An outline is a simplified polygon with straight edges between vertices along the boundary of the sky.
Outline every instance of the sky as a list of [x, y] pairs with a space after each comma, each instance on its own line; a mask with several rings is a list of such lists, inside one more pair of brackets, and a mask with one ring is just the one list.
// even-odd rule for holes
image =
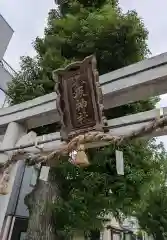
[[[19, 68], [20, 56], [28, 55], [33, 56], [35, 53], [32, 44], [36, 37], [43, 35], [44, 28], [46, 24], [47, 16], [49, 9], [54, 8], [55, 6], [54, 0], [0, 0], [0, 13], [14, 30], [14, 34], [6, 52], [4, 59], [16, 70], [20, 69]], [[143, 20], [145, 25], [149, 32], [148, 46], [153, 56], [167, 51], [167, 16], [166, 12], [167, 8], [167, 0], [120, 0], [120, 5], [124, 12], [135, 9]], [[163, 95], [165, 96], [161, 96], [160, 106], [167, 106], [167, 95]], [[160, 139], [164, 141], [167, 149], [167, 136]]]

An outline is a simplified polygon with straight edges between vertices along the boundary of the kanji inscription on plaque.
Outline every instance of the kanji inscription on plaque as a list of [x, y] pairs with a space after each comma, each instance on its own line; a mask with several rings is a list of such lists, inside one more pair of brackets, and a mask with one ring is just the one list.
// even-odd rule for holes
[[103, 110], [102, 93], [99, 84], [98, 73], [96, 69], [96, 60], [94, 56], [89, 56], [81, 62], [76, 62], [69, 65], [64, 69], [58, 69], [53, 72], [53, 78], [55, 82], [55, 89], [57, 93], [57, 108], [59, 112], [61, 120], [61, 131], [60, 131], [62, 139], [67, 141], [76, 135], [95, 130], [98, 131], [103, 131], [104, 124], [103, 123]]

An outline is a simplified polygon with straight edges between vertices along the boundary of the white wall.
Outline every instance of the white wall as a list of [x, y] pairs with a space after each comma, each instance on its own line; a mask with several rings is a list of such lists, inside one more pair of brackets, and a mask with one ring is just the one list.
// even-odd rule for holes
[[[3, 68], [4, 67], [0, 65], [0, 89], [4, 91], [8, 90], [7, 89], [7, 83], [12, 81], [12, 76], [7, 70]], [[1, 41], [0, 43], [0, 49], [1, 47]]]
[[7, 71], [5, 69], [2, 64], [2, 60], [8, 45], [11, 39], [13, 34], [13, 30], [8, 24], [2, 16], [0, 13], [0, 108], [4, 101], [4, 97], [2, 93], [1, 94], [1, 90], [5, 91], [7, 88], [7, 83], [10, 82], [11, 82], [12, 78], [11, 74]]
[[13, 30], [8, 24], [2, 16], [0, 14], [0, 61], [1, 61], [3, 57], [8, 45], [11, 38], [13, 34]]

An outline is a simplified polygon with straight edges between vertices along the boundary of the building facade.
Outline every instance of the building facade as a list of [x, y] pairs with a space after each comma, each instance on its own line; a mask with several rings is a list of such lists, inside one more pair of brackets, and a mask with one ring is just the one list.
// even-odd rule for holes
[[11, 81], [12, 81], [12, 76], [13, 78], [14, 71], [4, 59], [3, 59], [8, 46], [13, 34], [13, 30], [0, 13], [0, 89], [4, 92], [6, 92], [7, 88], [7, 83]]
[[[7, 85], [9, 81], [10, 82], [11, 82], [14, 74], [14, 71], [4, 59], [4, 56], [10, 41], [12, 37], [14, 31], [0, 13], [0, 92], [1, 98], [5, 96], [6, 96]], [[9, 196], [0, 196], [0, 234], [2, 229], [4, 221], [4, 212], [6, 211], [5, 204], [9, 202], [8, 201]], [[0, 104], [0, 107], [4, 106], [4, 104], [2, 101]], [[0, 239], [2, 239], [1, 236]], [[2, 135], [1, 138], [3, 137]]]

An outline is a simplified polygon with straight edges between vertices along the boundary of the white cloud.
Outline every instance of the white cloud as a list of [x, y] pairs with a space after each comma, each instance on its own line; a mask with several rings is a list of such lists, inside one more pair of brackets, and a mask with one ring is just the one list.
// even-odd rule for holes
[[19, 62], [20, 56], [27, 55], [34, 55], [35, 53], [32, 44], [36, 37], [43, 35], [44, 26], [46, 23], [48, 12], [50, 9], [55, 7], [54, 0], [28, 0], [30, 1], [22, 0], [2, 0], [0, 3], [0, 12], [5, 18], [14, 30], [15, 32], [7, 50], [5, 57], [9, 64], [11, 64], [14, 69], [19, 69]]
[[167, 6], [167, 1], [165, 0], [158, 0], [160, 1], [154, 0], [120, 0], [120, 4], [124, 11], [132, 10], [136, 10], [141, 18], [142, 18], [146, 27], [149, 31], [149, 37], [148, 44], [151, 51], [153, 55], [156, 55], [167, 51], [167, 43], [166, 45], [167, 39], [167, 23], [166, 25], [167, 20], [167, 16], [166, 12]]
[[[28, 0], [0, 0], [0, 13], [4, 16], [15, 32], [7, 51], [5, 58], [14, 68], [18, 68], [19, 64], [19, 57], [23, 55], [34, 55], [34, 50], [31, 43], [35, 40], [36, 36], [40, 36], [43, 34], [44, 26], [46, 22], [48, 12], [50, 8], [55, 8], [54, 0]], [[135, 9], [139, 14], [143, 20], [147, 29], [149, 30], [149, 39], [148, 41], [149, 47], [153, 55], [155, 55], [167, 51], [167, 44], [166, 46], [167, 38], [167, 17], [166, 13], [167, 5], [167, 0], [146, 0], [120, 0], [120, 5], [125, 12], [129, 10]]]

